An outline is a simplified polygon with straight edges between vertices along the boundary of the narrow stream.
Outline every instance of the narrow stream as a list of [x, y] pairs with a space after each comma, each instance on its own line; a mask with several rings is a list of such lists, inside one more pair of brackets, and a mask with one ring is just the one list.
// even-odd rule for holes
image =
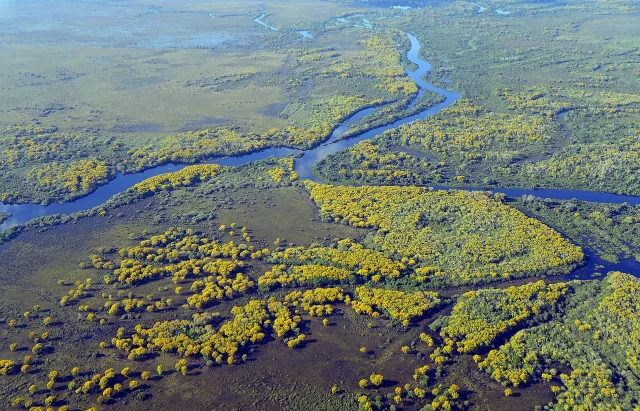
[[[414, 121], [436, 115], [442, 110], [454, 104], [459, 98], [459, 93], [440, 89], [426, 82], [422, 77], [431, 69], [431, 64], [419, 58], [420, 44], [416, 36], [406, 33], [412, 45], [406, 57], [417, 66], [416, 70], [406, 72], [419, 86], [420, 92], [416, 98], [420, 99], [425, 90], [437, 93], [445, 97], [443, 102], [416, 114], [387, 125], [375, 128], [348, 139], [340, 140], [350, 126], [375, 111], [374, 107], [365, 108], [343, 121], [333, 132], [327, 142], [315, 148], [305, 151], [287, 148], [273, 148], [244, 155], [211, 159], [206, 163], [214, 163], [226, 166], [237, 166], [272, 157], [280, 158], [291, 155], [299, 155], [295, 162], [295, 171], [304, 179], [320, 182], [318, 178], [312, 174], [313, 167], [324, 158], [389, 130]], [[180, 171], [189, 164], [166, 164], [135, 174], [121, 175], [92, 193], [75, 201], [60, 204], [42, 205], [33, 204], [11, 205], [0, 203], [0, 211], [13, 214], [0, 227], [1, 231], [16, 225], [23, 224], [34, 218], [57, 214], [68, 214], [93, 208], [102, 204], [115, 195], [150, 177], [170, 172]], [[574, 199], [595, 202], [640, 205], [640, 197], [636, 197], [589, 191], [572, 190], [499, 188], [491, 190], [503, 193], [510, 197], [519, 197], [525, 195], [532, 195], [537, 197], [557, 199]], [[633, 260], [623, 260], [618, 265], [602, 261], [589, 250], [585, 250], [588, 256], [588, 264], [575, 272], [578, 277], [587, 278], [599, 267], [603, 267], [600, 271], [605, 273], [610, 270], [632, 271], [637, 272], [640, 264]], [[450, 187], [442, 186], [435, 189], [487, 190], [479, 187]]]
[[[413, 71], [407, 70], [407, 74], [417, 83], [421, 92], [415, 99], [420, 99], [425, 90], [445, 96], [445, 101], [421, 112], [387, 125], [378, 127], [362, 133], [352, 138], [337, 141], [348, 129], [344, 124], [357, 121], [354, 117], [364, 117], [370, 112], [361, 111], [345, 122], [333, 132], [327, 143], [305, 152], [295, 163], [295, 171], [299, 174], [301, 179], [308, 179], [317, 182], [321, 182], [312, 172], [313, 167], [320, 161], [329, 156], [352, 146], [361, 141], [370, 139], [386, 131], [417, 120], [426, 118], [437, 114], [442, 110], [450, 106], [459, 99], [459, 93], [442, 90], [427, 83], [421, 78], [432, 68], [429, 63], [419, 58], [420, 44], [416, 36], [406, 33], [412, 45], [406, 57], [419, 67]], [[415, 102], [408, 106], [413, 107]], [[365, 110], [374, 111], [372, 109]]]
[[278, 28], [274, 26], [272, 26], [262, 21], [261, 19], [265, 17], [267, 15], [263, 14], [262, 15], [254, 19], [254, 23], [255, 22], [274, 31], [278, 31]]

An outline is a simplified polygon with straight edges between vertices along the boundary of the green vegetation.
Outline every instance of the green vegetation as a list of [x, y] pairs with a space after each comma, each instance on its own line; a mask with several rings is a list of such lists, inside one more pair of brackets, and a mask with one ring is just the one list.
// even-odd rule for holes
[[444, 317], [432, 326], [441, 329], [440, 334], [445, 340], [447, 346], [443, 351], [464, 353], [475, 352], [484, 347], [488, 346], [501, 336], [512, 334], [515, 330], [548, 320], [550, 316], [559, 310], [560, 301], [567, 293], [571, 293], [572, 285], [564, 283], [546, 285], [543, 280], [518, 287], [514, 286], [504, 289], [483, 289], [476, 291], [470, 291], [462, 295], [456, 303], [450, 316]]
[[412, 266], [414, 270], [412, 276], [417, 283], [427, 283], [433, 286], [482, 283], [545, 274], [568, 273], [583, 261], [582, 249], [572, 245], [553, 230], [484, 193], [457, 191], [433, 191], [416, 187], [356, 187], [321, 185], [308, 182], [307, 186], [322, 215], [326, 220], [375, 229], [375, 233], [367, 238], [367, 243]]
[[[500, 290], [482, 289], [463, 293], [448, 315], [432, 325], [443, 335], [422, 333], [441, 307], [449, 305], [446, 286], [510, 280], [490, 272], [509, 272], [512, 278], [531, 276], [533, 272], [560, 273], [581, 262], [582, 253], [552, 230], [486, 193], [441, 192], [412, 187], [337, 187], [307, 183], [307, 190], [293, 175], [291, 159], [265, 161], [238, 168], [213, 165], [194, 166], [146, 180], [92, 212], [77, 216], [40, 234], [33, 225], [8, 244], [0, 257], [11, 256], [0, 270], [0, 279], [33, 265], [38, 258], [23, 259], [24, 250], [41, 249], [59, 271], [44, 270], [24, 279], [48, 287], [59, 277], [58, 302], [45, 303], [37, 295], [26, 299], [28, 316], [17, 313], [8, 317], [16, 322], [5, 326], [9, 341], [17, 345], [1, 352], [8, 361], [6, 387], [25, 386], [5, 396], [6, 401], [33, 401], [34, 407], [46, 401], [26, 389], [35, 383], [35, 393], [52, 381], [57, 403], [85, 408], [92, 404], [153, 403], [172, 397], [162, 389], [175, 378], [200, 386], [210, 380], [207, 366], [216, 367], [215, 376], [230, 385], [236, 372], [255, 374], [272, 368], [270, 357], [300, 359], [283, 367], [290, 379], [302, 372], [298, 364], [314, 354], [334, 365], [342, 377], [307, 377], [297, 390], [308, 401], [321, 404], [327, 394], [344, 407], [382, 409], [394, 406], [464, 409], [470, 405], [467, 389], [467, 377], [449, 366], [460, 357], [480, 352], [479, 364], [493, 375], [500, 360], [490, 350], [514, 336], [564, 319], [587, 296], [597, 293], [598, 282], [546, 284], [541, 281]], [[66, 334], [76, 328], [102, 337], [81, 343], [84, 350], [104, 354], [90, 361], [96, 371], [89, 373], [67, 369]], [[78, 244], [70, 264], [67, 254], [53, 255], [36, 245], [67, 230], [76, 233]], [[447, 259], [429, 251], [437, 245], [447, 247], [455, 236], [458, 252], [440, 251]], [[501, 385], [491, 401], [518, 401], [518, 392], [506, 396]], [[543, 365], [527, 379], [528, 384], [552, 366]], [[38, 360], [25, 361], [19, 347], [26, 347]], [[338, 384], [347, 394], [359, 392], [358, 399], [329, 389]], [[464, 266], [475, 276], [450, 276]], [[320, 206], [320, 215], [315, 218], [308, 196]], [[491, 242], [478, 243], [475, 235], [493, 235]], [[483, 255], [504, 254], [504, 258], [486, 262]], [[346, 358], [354, 364], [351, 370], [336, 365]], [[225, 391], [227, 396], [215, 401], [242, 401]], [[556, 261], [547, 250], [568, 255]], [[160, 365], [176, 374], [152, 372]], [[521, 244], [529, 253], [509, 253]], [[321, 396], [308, 387], [325, 386]], [[412, 379], [402, 375], [408, 369], [415, 371]], [[52, 370], [60, 373], [54, 380], [47, 379]], [[197, 226], [200, 231], [169, 226]], [[439, 288], [432, 291], [419, 290], [423, 286]], [[73, 383], [73, 391], [59, 389]], [[535, 267], [514, 272], [513, 267]], [[534, 355], [523, 355], [529, 365]], [[110, 370], [130, 369], [125, 374]], [[522, 375], [504, 371], [501, 375]]]
[[596, 251], [600, 257], [608, 261], [617, 262], [622, 258], [634, 258], [640, 261], [640, 249], [638, 216], [640, 212], [637, 207], [626, 204], [604, 204], [570, 200], [563, 201], [547, 200], [528, 196], [517, 199], [511, 204], [526, 213], [540, 218], [542, 222], [556, 228], [573, 241], [578, 244]]
[[[215, 7], [230, 12], [212, 20], [204, 10], [179, 10], [201, 6], [173, 4], [161, 12], [153, 11], [146, 16], [153, 19], [172, 15], [204, 20], [231, 40], [206, 46], [186, 45], [183, 50], [141, 51], [135, 44], [120, 56], [107, 39], [109, 47], [97, 57], [95, 48], [63, 36], [49, 38], [61, 57], [74, 52], [78, 57], [64, 59], [67, 68], [61, 72], [36, 58], [43, 49], [14, 39], [16, 55], [30, 53], [19, 67], [10, 61], [5, 62], [7, 98], [0, 110], [0, 200], [6, 203], [68, 201], [88, 194], [120, 173], [132, 173], [169, 162], [194, 163], [213, 157], [243, 154], [267, 148], [284, 146], [306, 149], [323, 142], [341, 122], [363, 108], [387, 104], [383, 116], [378, 113], [373, 125], [387, 124], [404, 115], [404, 109], [417, 94], [417, 86], [405, 73], [397, 43], [405, 44], [403, 34], [394, 30], [369, 31], [337, 24], [328, 14], [310, 24], [317, 25], [320, 34], [311, 47], [298, 41], [299, 35], [292, 30], [265, 31], [248, 16], [264, 7], [256, 4], [242, 7], [240, 12], [226, 2]], [[42, 88], [48, 90], [35, 107], [22, 108], [23, 97]], [[63, 12], [59, 17], [61, 31], [71, 30], [72, 23]], [[155, 101], [172, 101], [171, 115], [155, 106]], [[248, 29], [247, 38], [238, 37], [238, 24], [243, 18]], [[165, 27], [177, 42], [184, 27]], [[420, 102], [421, 108], [436, 103], [431, 94]], [[92, 93], [96, 80], [105, 86], [106, 92]], [[112, 10], [101, 4], [100, 11], [109, 14]], [[126, 26], [140, 17], [128, 16]], [[371, 127], [361, 122], [353, 130]], [[139, 7], [128, 4], [119, 6], [126, 9]], [[215, 53], [209, 53], [201, 48], [216, 49]], [[91, 14], [95, 12], [83, 9], [77, 11]], [[32, 5], [23, 5], [25, 13]], [[280, 12], [291, 13], [279, 6]], [[300, 6], [293, 2], [292, 9]]]
[[483, 355], [473, 355], [480, 369], [486, 371], [496, 381], [516, 387], [540, 381], [557, 383], [550, 388], [557, 398], [551, 409], [632, 409], [638, 406], [637, 344], [637, 291], [640, 284], [638, 279], [628, 274], [612, 272], [601, 282], [590, 281], [546, 285], [542, 282], [501, 290], [481, 290], [464, 294], [455, 305], [452, 314], [433, 323], [432, 327], [439, 330], [446, 344], [435, 352], [450, 353], [458, 352], [463, 353], [482, 353], [481, 347], [497, 347]]
[[[639, 404], [638, 390], [637, 359], [638, 344], [636, 320], [638, 280], [630, 275], [614, 272], [608, 274], [601, 284], [585, 284], [582, 299], [585, 293], [589, 298], [585, 300], [574, 302], [563, 320], [555, 321], [516, 333], [508, 342], [495, 351], [491, 351], [479, 365], [498, 380], [509, 380], [514, 384], [540, 379], [557, 380], [564, 386], [555, 390], [558, 402], [554, 409], [563, 409], [565, 403], [575, 408], [594, 406], [599, 409], [632, 409]], [[557, 370], [548, 368], [557, 363], [570, 369], [558, 375]], [[575, 299], [580, 297], [579, 291]]]
[[[50, 381], [38, 379], [54, 370], [60, 373], [51, 385], [58, 405], [119, 404], [125, 399], [137, 402], [140, 391], [154, 402], [165, 397], [157, 391], [170, 376], [149, 377], [158, 364], [178, 370], [173, 378], [196, 379], [194, 370], [208, 366], [217, 367], [216, 373], [227, 375], [226, 367], [241, 366], [251, 371], [261, 356], [255, 349], [259, 344], [270, 350], [270, 339], [279, 340], [294, 352], [315, 350], [313, 340], [325, 336], [332, 342], [339, 323], [349, 327], [343, 341], [350, 341], [358, 332], [368, 336], [365, 340], [355, 339], [348, 350], [361, 364], [346, 372], [342, 386], [356, 393], [361, 376], [376, 375], [366, 389], [385, 395], [384, 399], [371, 398], [372, 407], [413, 403], [432, 406], [446, 402], [453, 409], [465, 409], [465, 401], [449, 380], [416, 358], [408, 360], [419, 376], [400, 387], [388, 387], [385, 382], [402, 379], [393, 359], [420, 348], [412, 329], [420, 327], [426, 316], [434, 313], [447, 301], [434, 291], [417, 291], [415, 287], [428, 282], [425, 278], [440, 271], [384, 245], [371, 240], [381, 235], [377, 225], [357, 229], [334, 223], [313, 222], [303, 223], [305, 240], [300, 246], [283, 239], [283, 233], [294, 233], [298, 221], [314, 220], [308, 196], [338, 205], [346, 195], [333, 187], [310, 184], [308, 193], [297, 179], [292, 179], [292, 159], [266, 161], [239, 168], [204, 165], [150, 178], [97, 209], [49, 227], [50, 236], [68, 228], [79, 234], [80, 245], [72, 258], [80, 264], [53, 276], [60, 279], [56, 302], [48, 305], [35, 296], [25, 302], [44, 306], [8, 326], [9, 340], [47, 360], [26, 362], [17, 352], [7, 351], [5, 358], [15, 363], [7, 369], [8, 386], [20, 383], [44, 387]], [[91, 361], [98, 369], [90, 375], [53, 364], [66, 364], [65, 333], [76, 327], [102, 336], [99, 340], [89, 339], [82, 349], [105, 354]], [[459, 202], [484, 202], [506, 213], [504, 218], [527, 221], [521, 213], [485, 195], [468, 197], [459, 193], [431, 193], [422, 189], [385, 188], [387, 204], [406, 201], [403, 193], [416, 189], [419, 196], [432, 195], [452, 207]], [[23, 241], [47, 241], [33, 224], [7, 245], [12, 256], [5, 268], [30, 264], [20, 258]], [[366, 220], [404, 219], [404, 208], [391, 208], [383, 215]], [[256, 202], [256, 194], [282, 196], [276, 210], [270, 211], [269, 201]], [[367, 354], [381, 358], [373, 368], [358, 350], [365, 343], [376, 351]], [[23, 389], [17, 395], [37, 406], [45, 401]], [[375, 329], [386, 326], [399, 342], [386, 341]], [[199, 225], [205, 232], [184, 228], [165, 228], [175, 224]], [[281, 208], [311, 210], [307, 216], [281, 211]], [[137, 226], [135, 235], [121, 224], [128, 219]], [[369, 197], [376, 188], [361, 187], [359, 196]], [[50, 288], [53, 279], [49, 275], [38, 280]], [[47, 323], [48, 336], [35, 326]], [[246, 192], [244, 201], [233, 200], [236, 194]], [[438, 223], [425, 221], [420, 224], [436, 229]], [[285, 219], [274, 225], [269, 215]], [[84, 231], [84, 223], [100, 229]], [[73, 390], [57, 390], [73, 382]], [[130, 369], [112, 375], [110, 369]], [[33, 329], [36, 340], [25, 338]], [[15, 371], [27, 365], [28, 374]], [[148, 207], [155, 213], [137, 213]], [[255, 229], [241, 220], [258, 224]], [[537, 222], [535, 230], [547, 230]]]
[[379, 315], [374, 309], [374, 307], [380, 309], [392, 319], [402, 321], [405, 326], [409, 324], [410, 321], [414, 321], [424, 316], [426, 312], [432, 309], [440, 303], [437, 292], [421, 292], [409, 293], [393, 290], [363, 287], [357, 287], [355, 295], [357, 299], [351, 303], [357, 313], [365, 313], [374, 316]]
[[0, 224], [4, 222], [10, 217], [11, 217], [11, 213], [6, 213], [0, 212]]
[[[546, 119], [528, 115], [515, 115], [491, 113], [478, 106], [463, 101], [444, 111], [439, 116], [409, 124], [387, 132], [371, 141], [365, 141], [319, 164], [318, 169], [323, 178], [353, 183], [373, 182], [381, 184], [438, 184], [453, 181], [455, 186], [467, 183], [466, 175], [460, 175], [459, 163], [487, 161], [493, 165], [508, 165], [518, 157], [526, 155], [527, 150], [531, 156], [543, 145], [551, 143], [553, 132], [551, 122]], [[337, 167], [338, 175], [333, 172]], [[404, 147], [410, 152], [402, 151]]]

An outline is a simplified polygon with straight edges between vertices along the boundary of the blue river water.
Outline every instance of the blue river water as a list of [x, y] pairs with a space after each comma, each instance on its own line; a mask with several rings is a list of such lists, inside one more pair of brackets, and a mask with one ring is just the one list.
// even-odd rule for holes
[[274, 26], [272, 26], [262, 21], [261, 19], [265, 17], [265, 14], [262, 14], [262, 15], [254, 19], [254, 23], [255, 22], [274, 31], [278, 31], [278, 28]]
[[[408, 75], [416, 82], [421, 91], [427, 90], [432, 91], [445, 97], [444, 101], [426, 110], [384, 126], [378, 127], [362, 133], [352, 138], [336, 141], [347, 129], [344, 124], [337, 128], [326, 143], [313, 149], [305, 151], [303, 155], [295, 161], [295, 171], [299, 174], [301, 179], [308, 179], [317, 182], [321, 182], [312, 172], [313, 167], [320, 161], [328, 156], [350, 147], [361, 141], [370, 139], [386, 131], [414, 121], [432, 116], [455, 103], [460, 98], [459, 93], [439, 89], [425, 82], [422, 78], [432, 67], [429, 63], [419, 58], [420, 44], [417, 38], [411, 34], [407, 34], [411, 44], [407, 57], [410, 61], [418, 66], [416, 70], [412, 71], [407, 70]], [[354, 122], [374, 111], [370, 108], [366, 111], [360, 112], [345, 122], [347, 123]], [[419, 93], [416, 99], [420, 98], [423, 93]]]
[[[230, 157], [212, 158], [207, 162], [230, 166], [242, 165], [274, 156], [279, 158], [291, 155], [299, 156], [295, 162], [295, 170], [302, 179], [319, 180], [312, 172], [313, 167], [324, 158], [384, 132], [419, 119], [423, 119], [437, 114], [457, 101], [460, 93], [440, 89], [426, 82], [423, 77], [431, 68], [430, 64], [419, 57], [420, 43], [414, 35], [406, 34], [412, 45], [406, 57], [418, 67], [413, 71], [407, 70], [408, 75], [417, 83], [420, 92], [409, 108], [413, 106], [422, 96], [425, 90], [437, 93], [445, 97], [443, 102], [412, 116], [407, 117], [385, 126], [378, 127], [347, 139], [339, 140], [351, 126], [375, 111], [376, 107], [366, 108], [356, 113], [341, 123], [333, 132], [327, 142], [310, 150], [304, 151], [287, 148], [273, 148], [248, 154]], [[13, 205], [0, 203], [0, 211], [13, 214], [0, 227], [1, 231], [13, 226], [25, 223], [34, 218], [57, 214], [68, 214], [93, 208], [102, 204], [114, 195], [121, 192], [150, 177], [179, 170], [189, 165], [170, 163], [133, 174], [119, 175], [113, 180], [85, 197], [67, 203], [46, 205], [30, 204]], [[575, 199], [595, 202], [640, 204], [640, 197], [636, 197], [589, 191], [571, 190], [501, 188], [492, 190], [514, 197], [529, 195], [545, 198], [562, 199]], [[471, 190], [486, 190], [480, 187], [457, 188]], [[434, 187], [440, 189], [446, 189], [451, 187]]]
[[[210, 159], [207, 163], [214, 163], [226, 166], [237, 166], [272, 157], [280, 158], [292, 155], [297, 156], [295, 163], [295, 171], [304, 179], [321, 182], [312, 172], [313, 166], [328, 156], [350, 147], [361, 141], [370, 139], [386, 131], [414, 121], [432, 116], [455, 103], [460, 97], [459, 93], [440, 89], [426, 82], [423, 77], [431, 68], [430, 64], [419, 57], [420, 44], [417, 38], [407, 33], [411, 46], [406, 57], [417, 66], [416, 70], [406, 72], [417, 84], [420, 91], [416, 99], [420, 99], [426, 90], [442, 95], [446, 100], [419, 113], [399, 120], [390, 124], [372, 129], [348, 139], [340, 139], [350, 126], [375, 111], [377, 107], [371, 107], [361, 110], [345, 120], [334, 130], [327, 142], [312, 149], [304, 151], [287, 148], [274, 148], [243, 155]], [[86, 196], [71, 202], [47, 205], [27, 204], [13, 205], [0, 203], [0, 211], [12, 214], [0, 227], [1, 231], [16, 225], [23, 224], [34, 218], [57, 214], [69, 214], [97, 207], [115, 195], [150, 177], [183, 169], [190, 165], [170, 163], [133, 174], [119, 175], [113, 180]], [[640, 204], [640, 197], [636, 197], [597, 192], [573, 190], [500, 188], [491, 191], [503, 193], [510, 197], [519, 197], [525, 195], [562, 200], [575, 199], [591, 202]], [[596, 270], [603, 272], [618, 270], [638, 273], [640, 266], [635, 260], [624, 260], [617, 264], [609, 263], [601, 260], [587, 249], [588, 263], [574, 273], [578, 277], [587, 278]], [[488, 190], [480, 187], [453, 187], [462, 190]], [[441, 186], [435, 189], [448, 189], [452, 187]]]
[[[280, 30], [276, 27], [270, 25], [261, 20], [267, 15], [263, 14], [262, 15], [254, 19], [254, 23], [255, 22], [274, 31]], [[299, 31], [295, 32], [299, 34], [304, 38], [313, 38], [313, 35], [307, 31], [301, 31], [303, 30]], [[213, 15], [209, 14], [211, 17], [215, 18]]]

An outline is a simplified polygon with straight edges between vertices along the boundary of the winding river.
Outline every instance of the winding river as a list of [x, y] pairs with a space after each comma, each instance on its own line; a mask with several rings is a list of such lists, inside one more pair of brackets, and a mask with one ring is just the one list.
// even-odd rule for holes
[[[443, 90], [431, 85], [421, 78], [432, 68], [429, 63], [419, 58], [420, 44], [415, 36], [407, 34], [412, 46], [407, 54], [408, 59], [418, 67], [413, 71], [407, 70], [408, 75], [418, 84], [419, 90], [416, 100], [409, 108], [422, 97], [425, 91], [432, 91], [446, 97], [443, 102], [426, 110], [384, 126], [375, 128], [348, 139], [339, 140], [351, 126], [375, 111], [375, 107], [366, 108], [357, 112], [342, 122], [332, 133], [327, 142], [313, 149], [305, 151], [287, 148], [273, 148], [248, 154], [230, 157], [214, 158], [207, 162], [228, 166], [242, 165], [274, 156], [279, 158], [291, 155], [299, 156], [295, 162], [295, 170], [302, 179], [310, 179], [317, 182], [321, 181], [312, 172], [313, 167], [320, 161], [330, 155], [389, 130], [408, 123], [435, 115], [458, 100], [460, 93]], [[150, 177], [169, 172], [174, 172], [189, 166], [185, 164], [176, 164], [171, 163], [136, 173], [123, 175], [119, 175], [112, 181], [86, 196], [71, 202], [47, 205], [29, 204], [11, 205], [0, 203], [0, 211], [13, 214], [0, 227], [1, 231], [16, 225], [23, 224], [34, 218], [57, 214], [68, 214], [93, 208], [102, 204], [111, 197]]]
[[254, 19], [254, 23], [255, 22], [274, 31], [278, 31], [278, 28], [274, 26], [272, 26], [268, 24], [261, 20], [267, 15], [263, 14], [262, 15]]
[[[412, 45], [406, 57], [418, 67], [413, 71], [407, 70], [407, 74], [417, 83], [420, 91], [416, 99], [420, 99], [426, 90], [444, 96], [444, 101], [419, 113], [402, 119], [390, 124], [372, 129], [348, 139], [340, 139], [350, 128], [350, 124], [354, 124], [377, 109], [369, 107], [356, 113], [342, 122], [333, 132], [327, 142], [315, 148], [304, 151], [287, 148], [273, 148], [244, 155], [211, 159], [208, 163], [215, 163], [226, 166], [239, 166], [274, 156], [279, 158], [296, 154], [295, 169], [301, 178], [321, 182], [312, 172], [313, 166], [328, 156], [350, 147], [361, 141], [369, 139], [386, 131], [414, 121], [432, 116], [455, 103], [460, 98], [459, 93], [440, 89], [426, 82], [423, 77], [431, 68], [431, 64], [419, 58], [420, 44], [416, 36], [406, 33]], [[102, 204], [114, 195], [121, 192], [150, 177], [169, 172], [174, 172], [189, 166], [184, 164], [166, 164], [137, 173], [124, 175], [120, 174], [115, 179], [88, 195], [75, 201], [59, 204], [44, 205], [31, 204], [11, 205], [0, 203], [0, 211], [12, 214], [0, 227], [1, 231], [16, 225], [23, 224], [34, 218], [57, 214], [68, 214], [93, 208]], [[640, 197], [625, 196], [606, 193], [575, 190], [529, 189], [492, 189], [513, 198], [525, 195], [556, 199], [575, 199], [594, 202], [640, 204]], [[576, 271], [576, 275], [583, 277], [590, 275], [597, 266], [602, 266], [604, 272], [611, 270], [637, 271], [640, 265], [633, 260], [624, 260], [617, 264], [606, 263], [586, 249], [590, 261], [587, 265]], [[452, 187], [464, 190], [487, 190], [479, 187]], [[437, 186], [436, 189], [446, 189], [451, 187]]]

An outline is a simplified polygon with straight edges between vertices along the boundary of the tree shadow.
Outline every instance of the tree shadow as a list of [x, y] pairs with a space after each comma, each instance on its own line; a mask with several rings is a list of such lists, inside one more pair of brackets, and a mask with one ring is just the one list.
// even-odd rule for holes
[[399, 383], [398, 381], [389, 379], [384, 379], [382, 383], [379, 387], [382, 388], [388, 388], [397, 386]]

